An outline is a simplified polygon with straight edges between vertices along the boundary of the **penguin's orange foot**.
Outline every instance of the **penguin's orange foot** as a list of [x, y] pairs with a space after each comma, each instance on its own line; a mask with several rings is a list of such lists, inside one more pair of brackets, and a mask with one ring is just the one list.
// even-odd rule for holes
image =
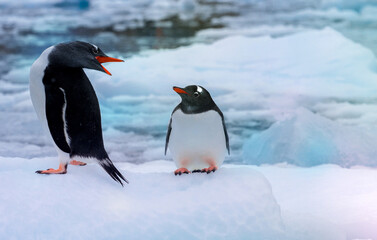
[[83, 166], [87, 165], [87, 163], [79, 161], [73, 160], [69, 162], [71, 163], [69, 164], [79, 166]]
[[219, 168], [216, 166], [210, 166], [210, 167], [202, 169], [201, 172], [206, 172], [208, 174], [212, 172], [214, 172]]
[[41, 174], [66, 174], [67, 170], [67, 164], [63, 165], [64, 164], [60, 164], [58, 169], [50, 169], [52, 168], [45, 170], [40, 170], [36, 171], [36, 173]]
[[191, 172], [186, 168], [180, 168], [176, 170], [175, 170], [174, 174], [177, 175], [185, 174], [189, 174]]

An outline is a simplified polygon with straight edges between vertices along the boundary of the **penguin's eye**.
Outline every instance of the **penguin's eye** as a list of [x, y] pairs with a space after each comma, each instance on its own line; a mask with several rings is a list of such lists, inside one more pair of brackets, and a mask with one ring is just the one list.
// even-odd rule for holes
[[199, 92], [194, 92], [193, 95], [195, 97], [199, 97], [200, 96]]
[[98, 52], [98, 48], [93, 48], [93, 53], [98, 54], [99, 50]]

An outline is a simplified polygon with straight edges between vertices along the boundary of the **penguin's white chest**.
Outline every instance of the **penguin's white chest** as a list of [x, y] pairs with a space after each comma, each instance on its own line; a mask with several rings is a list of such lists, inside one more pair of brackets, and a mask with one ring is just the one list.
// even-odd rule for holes
[[179, 110], [178, 110], [173, 113], [171, 126], [172, 128], [169, 141], [169, 149], [172, 154], [174, 160], [178, 167], [182, 167], [182, 162], [189, 163], [188, 167], [197, 169], [205, 167], [208, 167], [207, 161], [211, 160], [216, 162], [218, 167], [224, 160], [226, 149], [226, 140], [221, 117], [217, 112], [213, 110], [197, 114], [186, 114]]
[[43, 80], [44, 72], [48, 64], [48, 55], [50, 54], [54, 47], [48, 47], [41, 55], [33, 64], [30, 70], [30, 94], [32, 102], [38, 117], [44, 127], [47, 129], [47, 123], [45, 111], [45, 101], [46, 103], [45, 89], [43, 84]]

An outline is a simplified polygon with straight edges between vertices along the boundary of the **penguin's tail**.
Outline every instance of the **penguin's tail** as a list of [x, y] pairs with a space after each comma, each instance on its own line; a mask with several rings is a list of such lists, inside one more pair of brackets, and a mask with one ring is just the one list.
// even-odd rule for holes
[[113, 164], [111, 160], [108, 158], [103, 159], [99, 160], [99, 163], [103, 168], [114, 180], [118, 182], [123, 186], [123, 184], [122, 180], [128, 184], [129, 183], [127, 179], [123, 176]]

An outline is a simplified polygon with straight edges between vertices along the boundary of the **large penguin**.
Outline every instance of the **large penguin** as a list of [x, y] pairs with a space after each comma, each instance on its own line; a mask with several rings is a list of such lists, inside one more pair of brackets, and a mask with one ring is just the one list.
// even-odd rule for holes
[[33, 64], [30, 71], [30, 93], [33, 105], [39, 119], [50, 134], [57, 151], [60, 162], [59, 168], [36, 171], [36, 173], [43, 174], [66, 174], [68, 163], [76, 165], [82, 165], [86, 164], [72, 159], [77, 158], [88, 158], [96, 160], [113, 179], [117, 181], [123, 186], [122, 180], [129, 183], [113, 164], [104, 148], [101, 124], [101, 115], [98, 100], [94, 90], [83, 68], [93, 69], [104, 72], [111, 75], [109, 71], [102, 66], [101, 63], [110, 62], [122, 62], [123, 60], [109, 57], [102, 52], [97, 46], [84, 42], [77, 41], [73, 42], [63, 43], [47, 48]]
[[229, 140], [223, 114], [211, 97], [209, 92], [205, 88], [195, 85], [191, 85], [184, 88], [173, 87], [173, 90], [179, 94], [182, 100], [180, 104], [173, 110], [167, 132], [165, 148], [165, 155], [168, 147], [178, 168], [175, 172], [175, 175], [180, 175], [184, 173], [189, 174], [191, 169], [194, 172], [207, 172], [205, 173], [215, 172], [223, 162], [227, 150], [229, 155]]

